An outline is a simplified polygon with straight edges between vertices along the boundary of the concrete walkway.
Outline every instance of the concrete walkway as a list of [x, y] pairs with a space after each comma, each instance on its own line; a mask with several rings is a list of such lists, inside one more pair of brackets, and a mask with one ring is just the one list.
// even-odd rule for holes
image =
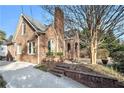
[[4, 62], [4, 63], [0, 61], [0, 73], [3, 77], [4, 79], [7, 83], [6, 87], [11, 88], [85, 88], [86, 86], [79, 83], [69, 78], [62, 76], [64, 77], [58, 77], [48, 72], [46, 72], [33, 68], [34, 64], [32, 64], [24, 62], [13, 62], [15, 63], [11, 62], [12, 63]]

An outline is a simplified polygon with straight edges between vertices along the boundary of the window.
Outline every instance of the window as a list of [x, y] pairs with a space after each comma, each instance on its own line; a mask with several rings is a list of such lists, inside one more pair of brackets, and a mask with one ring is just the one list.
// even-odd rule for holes
[[75, 46], [75, 50], [77, 50], [78, 44], [76, 41]]
[[28, 54], [35, 54], [36, 52], [35, 42], [28, 42]]
[[51, 52], [51, 44], [49, 40], [48, 43], [48, 51]]
[[48, 51], [51, 52], [55, 52], [55, 45], [53, 40], [49, 40], [48, 43]]
[[22, 54], [22, 52], [21, 45], [17, 45], [17, 54]]
[[36, 52], [35, 42], [32, 42], [32, 49], [33, 53], [37, 53]]
[[22, 35], [24, 35], [26, 31], [26, 25], [23, 21], [22, 26]]
[[69, 52], [71, 50], [71, 46], [69, 42], [67, 45], [67, 51]]
[[3, 49], [5, 48], [1, 48], [1, 51], [5, 50]]
[[28, 53], [31, 54], [32, 53], [31, 48], [31, 43], [30, 41], [28, 49]]

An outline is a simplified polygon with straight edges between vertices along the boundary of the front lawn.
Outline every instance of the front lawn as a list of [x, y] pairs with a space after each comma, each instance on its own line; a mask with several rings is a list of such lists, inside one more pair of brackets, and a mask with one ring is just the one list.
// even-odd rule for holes
[[85, 65], [87, 64], [82, 64], [82, 66], [86, 67], [92, 70], [93, 71], [98, 72], [96, 73], [102, 74], [106, 76], [107, 76], [117, 79], [119, 81], [124, 81], [124, 76], [120, 73], [112, 68], [111, 68], [107, 66], [97, 64], [95, 65], [89, 64]]

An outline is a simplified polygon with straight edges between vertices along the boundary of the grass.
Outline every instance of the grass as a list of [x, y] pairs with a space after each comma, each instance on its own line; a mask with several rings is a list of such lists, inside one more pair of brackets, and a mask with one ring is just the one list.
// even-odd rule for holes
[[109, 67], [97, 64], [95, 65], [88, 64], [85, 66], [93, 70], [94, 71], [102, 74], [116, 79], [119, 81], [124, 81], [124, 76], [122, 74], [115, 70], [112, 69], [114, 68], [109, 68]]
[[[73, 66], [77, 69], [74, 70], [76, 70], [80, 69], [80, 71], [87, 72], [91, 72], [89, 73], [95, 74], [107, 76], [113, 78], [114, 78], [121, 82], [124, 82], [124, 76], [122, 74], [115, 70], [113, 70], [113, 68], [106, 66], [98, 64], [93, 65], [91, 64], [77, 64], [79, 65], [75, 65]], [[43, 71], [48, 71], [51, 67], [47, 65], [43, 64], [42, 64], [35, 66], [35, 68]], [[82, 69], [79, 68], [81, 67]]]
[[0, 76], [0, 88], [5, 88], [6, 87], [6, 83], [3, 78], [4, 77]]
[[48, 71], [48, 67], [46, 65], [42, 64], [35, 66], [35, 68], [46, 72]]

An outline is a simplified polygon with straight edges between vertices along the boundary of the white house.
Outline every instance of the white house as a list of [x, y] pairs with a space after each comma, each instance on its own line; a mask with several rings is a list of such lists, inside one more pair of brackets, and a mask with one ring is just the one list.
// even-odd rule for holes
[[2, 57], [6, 57], [7, 53], [7, 45], [0, 45], [0, 56]]

